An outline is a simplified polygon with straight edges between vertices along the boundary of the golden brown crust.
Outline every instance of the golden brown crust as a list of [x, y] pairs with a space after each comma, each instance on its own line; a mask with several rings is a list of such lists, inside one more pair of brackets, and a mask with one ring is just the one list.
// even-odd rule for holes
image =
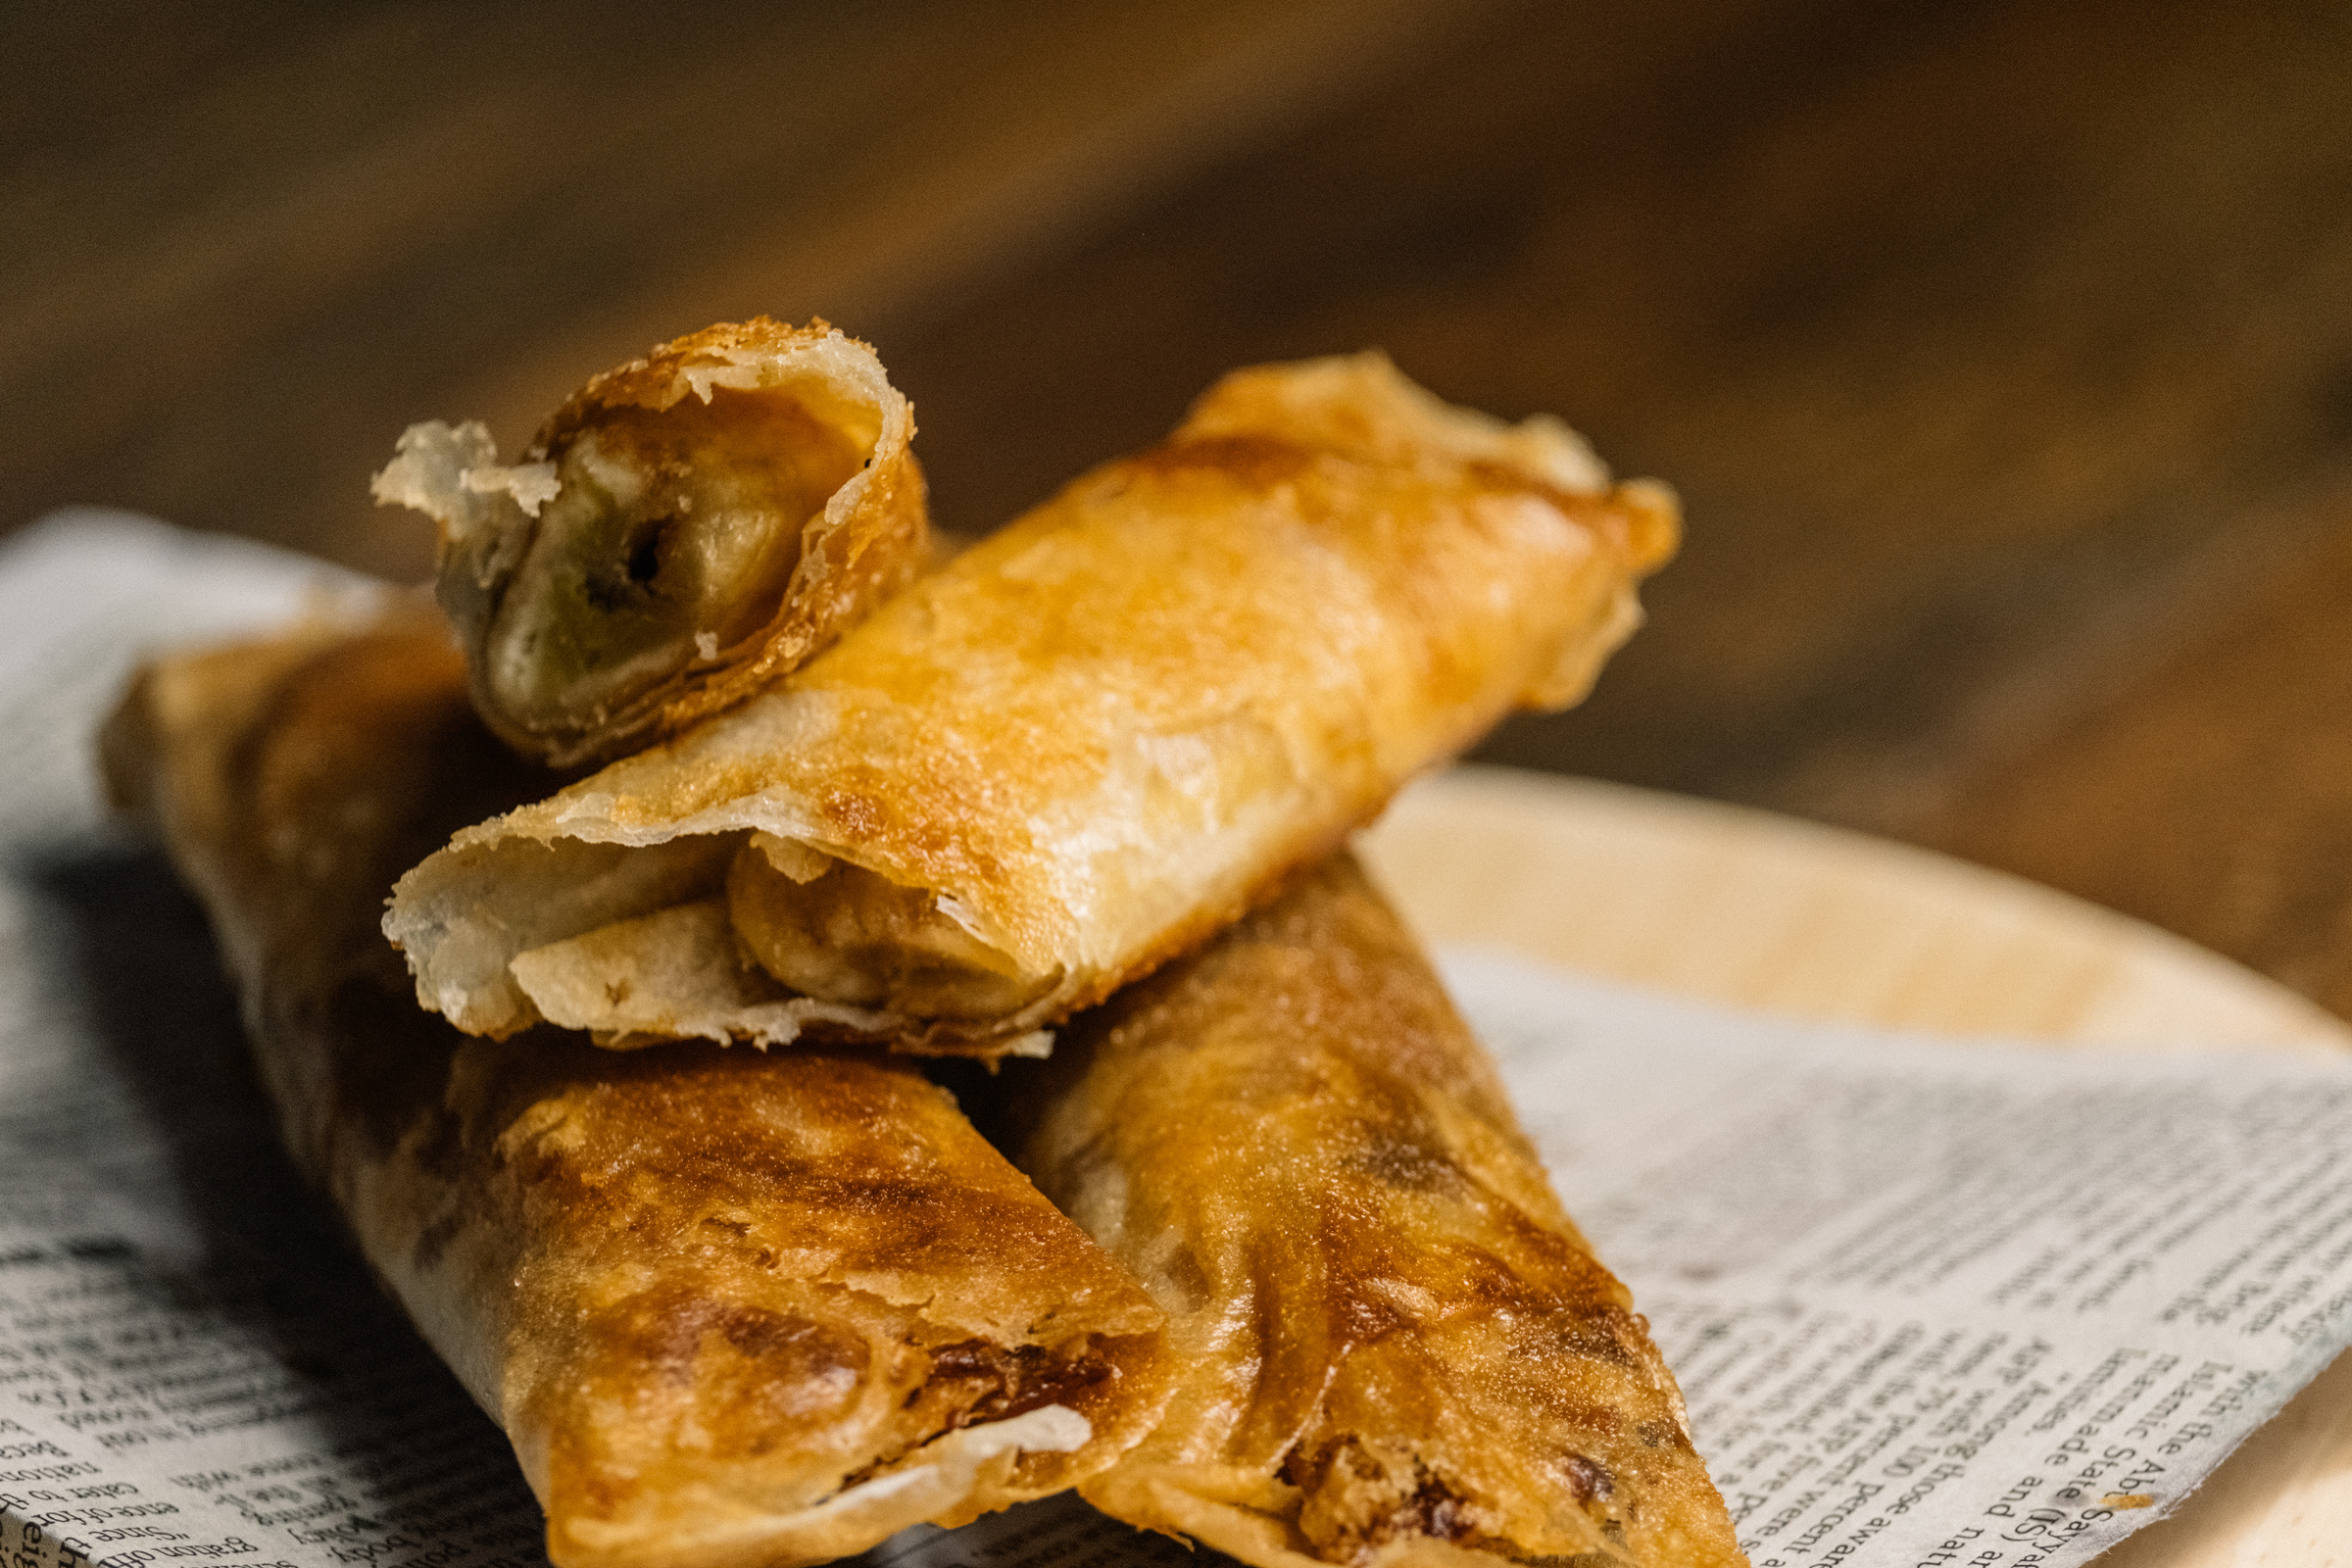
[[475, 1396], [507, 1429], [549, 1514], [549, 1552], [564, 1568], [768, 1568], [843, 1556], [923, 1518], [945, 1523], [1072, 1484], [1147, 1430], [1166, 1393], [1160, 1314], [1135, 1285], [970, 1128], [949, 1095], [886, 1056], [819, 1052], [773, 1056], [690, 1045], [620, 1056], [545, 1028], [501, 1044], [466, 1038], [415, 1007], [406, 975], [375, 928], [382, 891], [400, 866], [454, 826], [545, 787], [471, 717], [460, 659], [436, 618], [416, 614], [355, 633], [331, 628], [168, 662], [146, 671], [108, 732], [104, 753], [116, 796], [148, 811], [210, 909], [242, 994], [255, 1048], [300, 1165], [339, 1201], [370, 1261]]
[[[566, 767], [618, 756], [738, 703], [817, 653], [927, 564], [927, 511], [910, 406], [889, 384], [870, 347], [817, 320], [795, 328], [762, 317], [704, 328], [592, 379], [550, 417], [521, 464], [502, 467], [482, 426], [416, 425], [374, 486], [377, 498], [425, 511], [442, 523], [439, 597], [466, 647], [473, 691], [484, 719], [522, 754]], [[732, 554], [670, 548], [670, 530], [694, 526], [697, 495], [707, 515], [717, 502], [762, 517], [760, 542], [737, 539]], [[625, 497], [612, 486], [616, 474], [645, 488]], [[574, 462], [587, 442], [602, 454]]]
[[[643, 1031], [619, 1018], [601, 1024], [593, 956], [572, 944], [661, 906], [718, 895], [687, 873], [685, 840], [762, 833], [931, 896], [935, 907], [1007, 960], [1019, 1005], [992, 1016], [959, 1015], [896, 994], [874, 1004], [871, 1033], [936, 1052], [995, 1055], [1214, 932], [1295, 867], [1325, 855], [1413, 775], [1464, 749], [1512, 707], [1573, 702], [1638, 619], [1633, 584], [1671, 554], [1678, 525], [1672, 495], [1645, 481], [1613, 486], [1581, 443], [1551, 420], [1510, 426], [1438, 403], [1375, 355], [1240, 371], [1213, 387], [1165, 446], [1097, 470], [909, 590], [775, 691], [522, 810], [466, 833], [401, 882], [385, 930], [408, 951], [421, 1001], [470, 1031], [502, 1034], [556, 1015], [614, 1037]], [[775, 1042], [805, 1025], [782, 984], [711, 1033]], [[536, 991], [516, 977], [514, 959], [537, 951], [533, 972], [570, 979]], [[684, 950], [643, 962], [684, 976], [697, 968]]]
[[1728, 1517], [1691, 1446], [1677, 1390], [1629, 1298], [1561, 1210], [1486, 1055], [1462, 1025], [1412, 941], [1345, 855], [1302, 874], [1274, 903], [1200, 952], [1072, 1022], [1050, 1064], [1006, 1072], [1020, 1161], [1045, 1191], [1143, 1280], [1168, 1313], [1183, 1381], [1159, 1429], [1081, 1490], [1102, 1508], [1138, 1525], [1189, 1535], [1265, 1568], [1334, 1562], [1543, 1560], [1592, 1553], [1651, 1568], [1725, 1568], [1740, 1561]]

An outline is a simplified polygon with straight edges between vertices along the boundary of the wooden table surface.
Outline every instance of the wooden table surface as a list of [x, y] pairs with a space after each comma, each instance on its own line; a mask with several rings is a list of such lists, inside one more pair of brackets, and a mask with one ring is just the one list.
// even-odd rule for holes
[[70, 501], [121, 504], [409, 576], [427, 565], [418, 520], [368, 507], [365, 480], [414, 418], [486, 416], [510, 448], [587, 374], [713, 318], [821, 314], [874, 342], [916, 405], [939, 517], [970, 533], [995, 525], [1093, 462], [1151, 440], [1225, 367], [1378, 343], [1441, 394], [1504, 414], [1560, 413], [1623, 470], [1672, 479], [1688, 506], [1689, 547], [1646, 594], [1652, 619], [1580, 711], [1506, 726], [1485, 757], [1762, 806], [1948, 851], [2142, 916], [2352, 1016], [2352, 4], [1697, 1], [1655, 7], [1556, 6], [1534, 0], [1201, 0], [1196, 4], [502, 4], [152, 0], [16, 9], [0, 80], [0, 528]]
[[1761, 805], [1945, 849], [2139, 914], [2352, 1011], [2352, 5], [2077, 3], [1555, 6], [1529, 0], [1201, 0], [1195, 5], [739, 3], [308, 6], [276, 0], [20, 7], [0, 61], [0, 527], [71, 500], [119, 503], [411, 576], [427, 563], [417, 519], [368, 507], [364, 482], [411, 419], [484, 416], [511, 445], [588, 373], [711, 318], [821, 313], [875, 342], [915, 404], [942, 519], [980, 532], [1101, 458], [1152, 439], [1222, 368], [1379, 343], [1441, 393], [1505, 414], [1561, 413], [1623, 469], [1669, 477], [1687, 498], [1689, 548], [1647, 595], [1653, 619], [1581, 712], [1508, 726], [1488, 757]]

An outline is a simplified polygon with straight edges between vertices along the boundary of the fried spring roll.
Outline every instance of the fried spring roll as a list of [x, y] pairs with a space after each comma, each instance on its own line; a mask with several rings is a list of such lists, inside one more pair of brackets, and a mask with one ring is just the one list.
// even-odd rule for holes
[[106, 733], [103, 750], [117, 797], [147, 811], [207, 906], [241, 993], [249, 1033], [294, 1157], [341, 1206], [371, 1264], [514, 1446], [548, 1517], [548, 1550], [560, 1568], [790, 1568], [857, 1551], [918, 1520], [948, 1524], [1072, 1484], [1142, 1434], [1167, 1395], [1160, 1315], [1135, 1285], [975, 1132], [946, 1093], [890, 1057], [813, 1053], [768, 1057], [697, 1044], [623, 1058], [548, 1029], [501, 1044], [468, 1039], [415, 1006], [407, 976], [376, 929], [383, 892], [398, 869], [459, 823], [524, 797], [537, 785], [469, 712], [461, 659], [436, 620], [304, 635], [169, 661], [146, 672]]
[[422, 510], [441, 524], [438, 597], [465, 643], [478, 710], [511, 746], [559, 766], [608, 760], [735, 703], [806, 661], [922, 566], [927, 546], [923, 480], [910, 449], [913, 416], [870, 349], [818, 321], [797, 329], [763, 318], [701, 330], [592, 380], [550, 418], [519, 465], [501, 466], [485, 425], [413, 425], [372, 486], [378, 500]]
[[1189, 1536], [1262, 1568], [1317, 1568], [1321, 1563], [1608, 1561], [1651, 1568], [1723, 1568], [1742, 1562], [1725, 1507], [1693, 1449], [1680, 1395], [1623, 1286], [1598, 1262], [1556, 1200], [1487, 1056], [1460, 1021], [1413, 941], [1345, 855], [1303, 874], [1280, 899], [1208, 947], [1074, 1022], [1052, 1063], [1007, 1074], [1006, 1101], [1039, 1104], [1015, 1156], [1048, 1194], [1141, 1279], [1168, 1313], [1182, 1381], [1158, 1430], [1081, 1489], [1102, 1509], [1140, 1526]]
[[1375, 354], [1236, 372], [1209, 391], [1166, 445], [1102, 468], [904, 594], [779, 688], [526, 808], [466, 832], [401, 881], [384, 928], [408, 952], [421, 1003], [470, 1032], [501, 1036], [548, 1019], [623, 1047], [680, 1035], [781, 1043], [813, 1026], [945, 1054], [1035, 1053], [1050, 1025], [1227, 924], [1294, 867], [1325, 855], [1412, 776], [1470, 745], [1511, 708], [1573, 703], [1640, 617], [1633, 585], [1673, 551], [1679, 521], [1671, 493], [1644, 480], [1615, 486], [1578, 438], [1547, 417], [1512, 426], [1436, 401]]

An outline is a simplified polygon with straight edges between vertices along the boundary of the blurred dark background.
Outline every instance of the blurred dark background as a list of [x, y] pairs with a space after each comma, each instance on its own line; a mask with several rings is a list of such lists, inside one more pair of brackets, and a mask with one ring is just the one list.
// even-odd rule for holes
[[0, 527], [70, 501], [115, 503], [411, 577], [429, 564], [418, 519], [369, 508], [365, 481], [415, 418], [487, 416], [509, 450], [588, 374], [715, 318], [821, 314], [874, 343], [916, 406], [939, 518], [966, 532], [993, 526], [1095, 461], [1153, 439], [1228, 366], [1379, 344], [1440, 394], [1507, 415], [1560, 413], [1622, 470], [1669, 477], [1687, 500], [1689, 548], [1647, 595], [1653, 618], [1581, 712], [1507, 727], [1487, 756], [1763, 805], [1904, 838], [2031, 875], [2173, 927], [2352, 1013], [2352, 7], [2336, 4], [1852, 4], [1751, 0], [1578, 8], [1504, 0], [1208, 0], [1186, 6], [1074, 3], [318, 5], [142, 2], [14, 9], [0, 72]]

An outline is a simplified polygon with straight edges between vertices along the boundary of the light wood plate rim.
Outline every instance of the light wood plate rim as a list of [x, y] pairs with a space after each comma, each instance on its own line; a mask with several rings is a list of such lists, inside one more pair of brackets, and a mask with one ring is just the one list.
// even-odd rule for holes
[[[2154, 927], [2043, 887], [1921, 850], [1752, 809], [1604, 783], [1472, 766], [1428, 778], [1405, 792], [1359, 844], [1369, 865], [1426, 940], [1486, 945], [1610, 979], [1723, 1004], [1813, 1018], [2047, 1045], [2336, 1053], [2352, 1049], [2352, 1027], [2279, 985]], [[2256, 1433], [2184, 1504], [2100, 1558], [2103, 1568], [2313, 1568], [2352, 1559], [2352, 1356], [2344, 1356]]]

